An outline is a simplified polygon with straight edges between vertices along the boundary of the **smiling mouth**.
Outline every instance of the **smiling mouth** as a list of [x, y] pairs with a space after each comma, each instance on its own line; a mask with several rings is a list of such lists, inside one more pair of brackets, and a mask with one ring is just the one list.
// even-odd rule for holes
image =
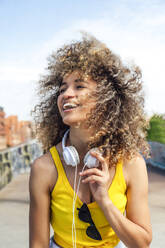
[[73, 110], [79, 106], [79, 105], [72, 103], [65, 103], [63, 106], [63, 110], [64, 112], [68, 112]]

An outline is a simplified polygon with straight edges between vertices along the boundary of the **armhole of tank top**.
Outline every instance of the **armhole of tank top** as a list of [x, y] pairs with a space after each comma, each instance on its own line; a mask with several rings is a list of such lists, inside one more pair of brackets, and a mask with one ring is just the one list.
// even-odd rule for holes
[[57, 150], [55, 146], [54, 146], [49, 149], [51, 150], [49, 150], [53, 160], [54, 164], [55, 168], [56, 166], [57, 174], [57, 180], [51, 192], [51, 196], [53, 194], [56, 188], [57, 184], [62, 183], [60, 182], [62, 179], [61, 175], [60, 177], [59, 175], [63, 172], [61, 166], [62, 168], [62, 164]]
[[121, 160], [120, 162], [119, 160], [117, 167], [119, 168], [117, 168], [119, 172], [119, 173], [120, 182], [121, 180], [124, 187], [126, 192], [127, 186], [126, 180], [124, 176], [123, 165], [123, 160]]

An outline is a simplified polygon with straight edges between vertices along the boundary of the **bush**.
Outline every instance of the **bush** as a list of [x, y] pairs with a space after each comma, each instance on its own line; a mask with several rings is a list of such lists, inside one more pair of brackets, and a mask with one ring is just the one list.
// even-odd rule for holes
[[154, 141], [165, 144], [165, 119], [163, 115], [159, 115], [155, 114], [151, 117], [149, 124], [150, 127], [149, 128], [147, 131], [147, 140], [150, 141]]

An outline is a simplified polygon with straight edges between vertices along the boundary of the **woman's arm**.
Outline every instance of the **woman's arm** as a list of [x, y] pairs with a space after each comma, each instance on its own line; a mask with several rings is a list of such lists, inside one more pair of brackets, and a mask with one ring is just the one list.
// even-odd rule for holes
[[[148, 179], [147, 175], [146, 166], [143, 158], [139, 155], [127, 163], [126, 168], [128, 176], [127, 202], [126, 213], [127, 217], [123, 216], [121, 212], [115, 207], [109, 198], [108, 193], [105, 193], [106, 184], [105, 185], [108, 172], [106, 167], [107, 165], [104, 160], [105, 159], [98, 156], [97, 157], [102, 163], [102, 168], [103, 168], [101, 173], [97, 171], [99, 169], [89, 169], [93, 171], [83, 173], [84, 176], [90, 175], [83, 181], [88, 182], [93, 182], [90, 186], [95, 193], [94, 198], [98, 199], [98, 203], [110, 225], [113, 229], [117, 235], [124, 243], [128, 248], [148, 248], [151, 242], [152, 238], [152, 231], [150, 221], [149, 211], [148, 204]], [[98, 182], [99, 186], [91, 186]], [[99, 196], [96, 196], [97, 192]], [[105, 176], [103, 175], [105, 172]]]
[[54, 174], [54, 168], [52, 169], [50, 165], [50, 159], [47, 153], [46, 155], [44, 155], [33, 163], [31, 170], [29, 185], [30, 197], [30, 201], [29, 224], [29, 247], [32, 248], [48, 248], [49, 246], [50, 230], [50, 186], [52, 182], [52, 171]]
[[127, 217], [124, 217], [118, 209], [113, 205], [111, 201], [104, 202], [101, 206], [102, 210], [103, 210], [106, 217], [112, 227], [118, 236], [125, 244], [129, 248], [146, 248], [150, 245], [152, 238], [152, 231], [150, 221], [149, 211], [148, 204], [148, 180], [146, 168], [143, 158], [138, 157], [127, 164], [127, 169], [129, 166], [129, 174], [127, 196], [127, 202], [126, 213]]

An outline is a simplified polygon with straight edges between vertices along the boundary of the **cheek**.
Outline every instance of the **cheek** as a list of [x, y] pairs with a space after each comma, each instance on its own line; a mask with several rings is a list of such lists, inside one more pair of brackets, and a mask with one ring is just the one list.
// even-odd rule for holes
[[88, 93], [89, 94], [84, 95], [82, 98], [82, 100], [84, 107], [91, 108], [95, 107], [96, 105], [96, 98], [92, 96], [92, 95]]
[[80, 96], [79, 95], [79, 99], [82, 104], [89, 105], [87, 104], [93, 101], [91, 94], [87, 92], [87, 93], [84, 94]]

